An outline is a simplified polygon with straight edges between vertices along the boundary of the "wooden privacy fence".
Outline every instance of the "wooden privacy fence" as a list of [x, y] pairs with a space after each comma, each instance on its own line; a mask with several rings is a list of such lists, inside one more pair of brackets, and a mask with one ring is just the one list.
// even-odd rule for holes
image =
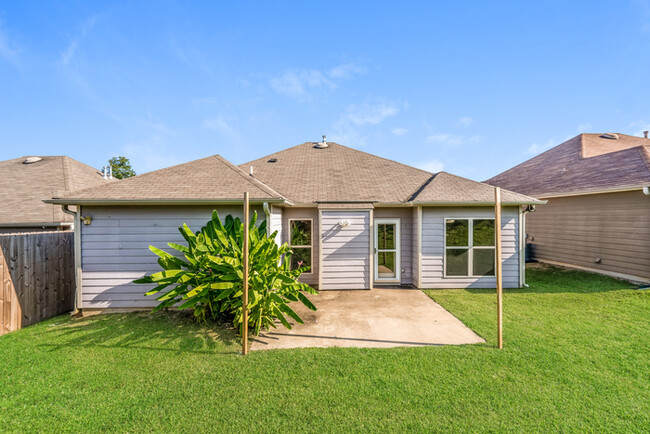
[[75, 287], [74, 264], [73, 231], [65, 232], [44, 232], [0, 235], [0, 318], [0, 335], [7, 333], [73, 309]]

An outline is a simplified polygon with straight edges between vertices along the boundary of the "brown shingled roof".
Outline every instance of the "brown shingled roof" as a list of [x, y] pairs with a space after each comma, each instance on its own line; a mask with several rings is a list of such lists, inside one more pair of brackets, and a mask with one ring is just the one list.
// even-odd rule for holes
[[[494, 201], [493, 187], [445, 173], [435, 174], [334, 143], [323, 149], [315, 148], [315, 143], [307, 142], [236, 167], [218, 155], [144, 174], [108, 185], [63, 194], [50, 201], [56, 203], [129, 203], [138, 202], [151, 203], [162, 202], [186, 203], [192, 201], [240, 201], [243, 191], [249, 191], [252, 199], [285, 201], [297, 204], [323, 204], [323, 207], [332, 208], [332, 203], [351, 203], [350, 207], [380, 203], [384, 204], [435, 203], [487, 204]], [[540, 202], [530, 197], [503, 191], [504, 202], [527, 204]], [[252, 165], [254, 176], [247, 174]]]
[[30, 164], [23, 163], [28, 157], [17, 158], [0, 162], [0, 224], [9, 225], [17, 225], [36, 226], [40, 223], [56, 223], [72, 221], [72, 217], [62, 212], [59, 206], [43, 203], [42, 200], [50, 198], [58, 192], [84, 188], [92, 186], [108, 184], [99, 171], [67, 156], [40, 156], [41, 160]]
[[263, 183], [255, 179], [220, 156], [216, 155], [170, 167], [150, 172], [107, 185], [66, 193], [54, 198], [54, 202], [79, 203], [90, 203], [136, 201], [150, 202], [185, 201], [220, 201], [240, 199], [244, 191], [248, 191], [252, 200], [285, 200], [281, 195]]
[[[490, 185], [474, 181], [444, 172], [439, 172], [415, 195], [409, 201], [415, 204], [451, 204], [456, 203], [469, 205], [494, 203], [495, 198], [494, 187]], [[506, 190], [502, 190], [501, 197], [502, 204], [536, 204], [545, 203], [531, 197], [521, 194]]]
[[650, 139], [618, 134], [618, 139], [605, 138], [600, 134], [581, 134], [486, 181], [487, 183], [534, 196], [541, 197], [573, 193], [580, 193], [646, 185], [650, 185]]
[[[360, 151], [330, 141], [327, 148], [317, 149], [314, 142], [307, 142], [241, 165], [240, 168], [247, 170], [253, 165], [255, 177], [284, 194], [296, 203], [308, 203], [342, 201], [403, 203], [433, 174], [426, 171]], [[275, 158], [277, 162], [268, 162]]]

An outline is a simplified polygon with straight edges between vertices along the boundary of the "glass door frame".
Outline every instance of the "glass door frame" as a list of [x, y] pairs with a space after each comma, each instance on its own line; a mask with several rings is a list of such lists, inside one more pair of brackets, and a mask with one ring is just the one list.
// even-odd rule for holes
[[[382, 282], [401, 283], [401, 222], [400, 218], [378, 218], [374, 220], [373, 238], [374, 236], [374, 280], [377, 282]], [[378, 245], [378, 230], [380, 224], [395, 224], [395, 249], [383, 249], [379, 250]], [[381, 278], [379, 276], [379, 252], [395, 252], [395, 277]]]

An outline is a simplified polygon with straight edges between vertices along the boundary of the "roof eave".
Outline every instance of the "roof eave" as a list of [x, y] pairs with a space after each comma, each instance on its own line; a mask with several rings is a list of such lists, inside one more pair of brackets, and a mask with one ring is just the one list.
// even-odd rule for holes
[[[494, 206], [496, 202], [492, 201], [456, 201], [452, 202], [438, 201], [413, 201], [409, 204], [416, 206]], [[525, 201], [502, 201], [500, 205], [504, 206], [536, 205], [542, 205], [548, 202], [545, 200], [529, 200]]]
[[[43, 200], [44, 203], [64, 205], [157, 205], [234, 205], [243, 203], [243, 199], [95, 199], [73, 198], [58, 198]], [[290, 205], [294, 203], [282, 198], [251, 198], [248, 202], [252, 204], [273, 203], [280, 203]]]

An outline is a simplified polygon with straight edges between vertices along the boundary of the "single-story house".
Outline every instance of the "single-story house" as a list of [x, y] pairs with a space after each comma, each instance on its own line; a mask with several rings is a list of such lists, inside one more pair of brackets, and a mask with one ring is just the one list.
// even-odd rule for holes
[[[427, 288], [495, 287], [494, 190], [491, 186], [442, 172], [435, 174], [334, 143], [305, 143], [238, 166], [217, 155], [144, 174], [115, 183], [59, 195], [46, 202], [65, 206], [76, 205], [84, 224], [77, 227], [81, 288], [78, 305], [83, 309], [142, 308], [156, 306], [156, 299], [142, 296], [147, 289], [130, 281], [159, 269], [155, 256], [147, 248], [151, 244], [164, 248], [167, 242], [183, 242], [177, 228], [185, 222], [196, 231], [207, 222], [213, 209], [224, 215], [242, 216], [243, 192], [249, 192], [252, 210], [269, 223], [268, 230], [278, 232], [277, 242], [291, 244], [296, 258], [312, 268], [301, 277], [303, 281], [321, 290], [340, 289], [368, 289], [381, 285], [403, 285]], [[544, 202], [531, 197], [503, 190], [503, 281], [506, 288], [524, 285], [523, 234], [521, 230], [526, 207]]]
[[527, 242], [532, 244], [534, 258], [540, 261], [583, 269], [642, 282], [650, 282], [650, 142], [645, 131], [646, 138], [620, 134], [581, 134], [541, 154], [486, 181], [490, 184], [510, 189], [547, 200], [547, 204], [527, 216], [526, 223]]
[[99, 171], [67, 156], [28, 156], [0, 162], [0, 234], [7, 233], [61, 230], [70, 229], [73, 223], [73, 217], [63, 212], [60, 206], [45, 203], [41, 200], [59, 192], [83, 189], [89, 187], [107, 184], [108, 182]]

